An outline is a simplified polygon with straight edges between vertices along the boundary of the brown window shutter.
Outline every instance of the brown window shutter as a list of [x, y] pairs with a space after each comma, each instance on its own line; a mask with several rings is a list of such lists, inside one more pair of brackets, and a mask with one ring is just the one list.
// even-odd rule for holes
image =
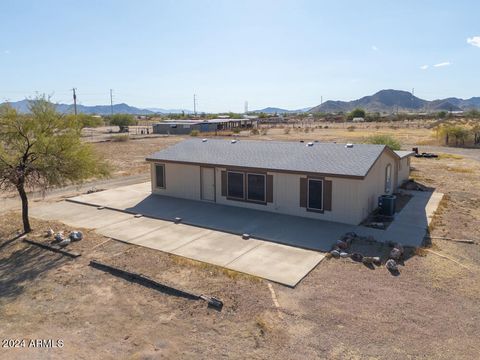
[[221, 174], [221, 195], [223, 196], [227, 196], [227, 173], [226, 171], [222, 171]]
[[332, 181], [328, 180], [324, 180], [324, 202], [323, 206], [325, 211], [331, 211], [332, 209]]
[[300, 178], [300, 207], [302, 207], [306, 208], [307, 206], [307, 178]]
[[267, 175], [266, 178], [266, 199], [267, 203], [272, 203], [273, 201], [273, 175]]

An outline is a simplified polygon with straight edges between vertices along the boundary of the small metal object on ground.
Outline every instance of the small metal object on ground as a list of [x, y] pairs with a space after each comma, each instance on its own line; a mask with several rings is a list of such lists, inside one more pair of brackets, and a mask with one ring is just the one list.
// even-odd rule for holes
[[57, 247], [42, 243], [27, 239], [23, 239], [23, 241], [29, 244], [35, 245], [44, 249], [59, 253], [63, 255], [68, 256], [72, 258], [76, 258], [80, 256], [81, 256], [81, 254], [67, 251]]
[[203, 300], [207, 302], [209, 307], [215, 308], [217, 310], [221, 311], [224, 302], [216, 298], [205, 295], [198, 295], [163, 284], [149, 278], [140, 274], [118, 268], [92, 260], [89, 265], [94, 268], [107, 272], [115, 276], [117, 276], [129, 281], [151, 288], [164, 293], [192, 300]]
[[144, 216], [141, 214], [135, 214], [134, 217], [136, 218], [140, 218]]
[[175, 223], [180, 223], [182, 220], [183, 219], [179, 217], [175, 217], [174, 220]]
[[250, 234], [245, 233], [243, 234], [242, 235], [242, 239], [246, 240], [250, 239]]

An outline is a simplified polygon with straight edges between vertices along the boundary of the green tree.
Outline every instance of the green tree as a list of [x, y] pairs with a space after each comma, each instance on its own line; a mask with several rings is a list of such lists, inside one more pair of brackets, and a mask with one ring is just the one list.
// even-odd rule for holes
[[442, 119], [446, 117], [447, 116], [447, 112], [445, 111], [441, 111], [437, 113], [438, 118]]
[[27, 115], [20, 115], [13, 108], [6, 106], [0, 107], [0, 190], [16, 190], [20, 197], [22, 205], [22, 216], [24, 232], [28, 234], [31, 230], [28, 213], [28, 198], [26, 188], [46, 190], [51, 187], [60, 186], [70, 183], [77, 183], [89, 178], [109, 176], [109, 167], [102, 159], [97, 156], [91, 146], [80, 141], [80, 126], [76, 120], [57, 114], [54, 105], [43, 96], [31, 101], [29, 107], [31, 112]]
[[120, 128], [138, 124], [137, 123], [137, 121], [133, 115], [129, 114], [116, 114], [106, 117], [110, 126], [119, 126]]
[[355, 109], [349, 113], [348, 118], [350, 120], [351, 120], [356, 117], [358, 117], [365, 118], [366, 114], [365, 110], [364, 110], [360, 108], [357, 108]]
[[367, 139], [367, 143], [374, 144], [386, 145], [387, 146], [392, 150], [400, 150], [401, 146], [400, 142], [396, 139], [393, 137], [389, 135], [376, 135], [372, 136]]

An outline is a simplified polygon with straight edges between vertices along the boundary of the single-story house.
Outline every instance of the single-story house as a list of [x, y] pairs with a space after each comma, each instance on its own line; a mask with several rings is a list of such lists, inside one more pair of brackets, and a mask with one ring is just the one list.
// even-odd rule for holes
[[151, 165], [151, 175], [152, 193], [168, 196], [216, 203], [351, 224], [360, 224], [377, 206], [377, 200], [380, 195], [393, 193], [409, 177], [411, 152], [406, 151], [396, 152], [383, 145], [322, 143], [318, 142], [295, 142], [199, 139], [189, 139], [153, 154], [146, 159]]
[[245, 129], [252, 128], [257, 126], [257, 119], [240, 119], [218, 118], [220, 119], [196, 120], [180, 120], [160, 122], [152, 126], [153, 132], [155, 134], [189, 134], [194, 130], [200, 132], [211, 132], [227, 130], [231, 130], [236, 128]]

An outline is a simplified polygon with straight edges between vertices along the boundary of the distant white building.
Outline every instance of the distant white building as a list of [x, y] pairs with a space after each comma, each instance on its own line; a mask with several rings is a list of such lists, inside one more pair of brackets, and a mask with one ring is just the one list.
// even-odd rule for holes
[[364, 122], [364, 118], [362, 117], [354, 117], [352, 120], [352, 122]]

